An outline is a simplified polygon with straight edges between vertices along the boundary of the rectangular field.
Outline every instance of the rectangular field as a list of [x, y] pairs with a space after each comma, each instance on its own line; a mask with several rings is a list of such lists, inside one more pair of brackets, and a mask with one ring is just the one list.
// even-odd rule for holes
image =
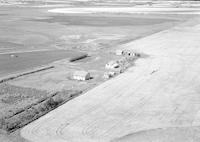
[[45, 51], [27, 52], [23, 53], [5, 54], [0, 54], [0, 77], [8, 74], [17, 72], [29, 69], [43, 65], [48, 64], [55, 61], [67, 58], [68, 59], [74, 58], [83, 54], [84, 53], [71, 51], [63, 50], [52, 50], [50, 51]]

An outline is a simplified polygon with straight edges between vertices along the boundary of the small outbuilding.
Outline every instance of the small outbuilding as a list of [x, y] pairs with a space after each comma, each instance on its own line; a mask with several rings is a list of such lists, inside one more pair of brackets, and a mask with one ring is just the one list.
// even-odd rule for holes
[[75, 71], [73, 74], [73, 79], [81, 81], [89, 80], [91, 77], [89, 72], [83, 71]]
[[116, 55], [120, 56], [123, 55], [123, 50], [117, 49], [119, 50], [116, 50], [115, 54], [116, 52]]
[[119, 63], [116, 61], [111, 61], [105, 65], [106, 70], [107, 69], [111, 69], [118, 68], [119, 67]]
[[10, 56], [11, 58], [18, 57], [17, 55], [11, 54]]
[[133, 52], [131, 52], [129, 56], [134, 57], [136, 57], [136, 54]]
[[104, 73], [104, 76], [102, 76], [106, 79], [108, 79], [113, 77], [117, 74], [115, 72], [111, 71], [112, 72], [108, 72]]

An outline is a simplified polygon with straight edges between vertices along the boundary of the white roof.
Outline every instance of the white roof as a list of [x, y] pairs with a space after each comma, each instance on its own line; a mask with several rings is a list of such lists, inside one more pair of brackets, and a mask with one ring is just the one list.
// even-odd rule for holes
[[75, 76], [79, 76], [84, 77], [88, 75], [89, 73], [85, 71], [75, 71], [73, 75]]

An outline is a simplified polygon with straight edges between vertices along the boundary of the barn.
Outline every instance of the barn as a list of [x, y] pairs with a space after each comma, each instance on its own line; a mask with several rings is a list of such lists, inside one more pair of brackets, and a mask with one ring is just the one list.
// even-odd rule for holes
[[75, 71], [73, 74], [73, 79], [83, 81], [91, 79], [90, 78], [90, 73], [85, 71]]

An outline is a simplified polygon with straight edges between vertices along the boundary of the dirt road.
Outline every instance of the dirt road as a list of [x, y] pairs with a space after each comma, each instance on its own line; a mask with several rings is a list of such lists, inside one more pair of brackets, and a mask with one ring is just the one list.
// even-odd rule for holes
[[[149, 57], [138, 60], [135, 65], [126, 72], [104, 83], [81, 96], [67, 103], [27, 126], [21, 130], [21, 135], [28, 140], [35, 142], [86, 142], [131, 141], [149, 141], [148, 137], [154, 137], [158, 141], [200, 141], [200, 137], [197, 136], [200, 123], [200, 70], [200, 18], [199, 18], [170, 29], [136, 41], [123, 46], [123, 48], [133, 49], [149, 55]], [[149, 132], [147, 138], [140, 135]]]

